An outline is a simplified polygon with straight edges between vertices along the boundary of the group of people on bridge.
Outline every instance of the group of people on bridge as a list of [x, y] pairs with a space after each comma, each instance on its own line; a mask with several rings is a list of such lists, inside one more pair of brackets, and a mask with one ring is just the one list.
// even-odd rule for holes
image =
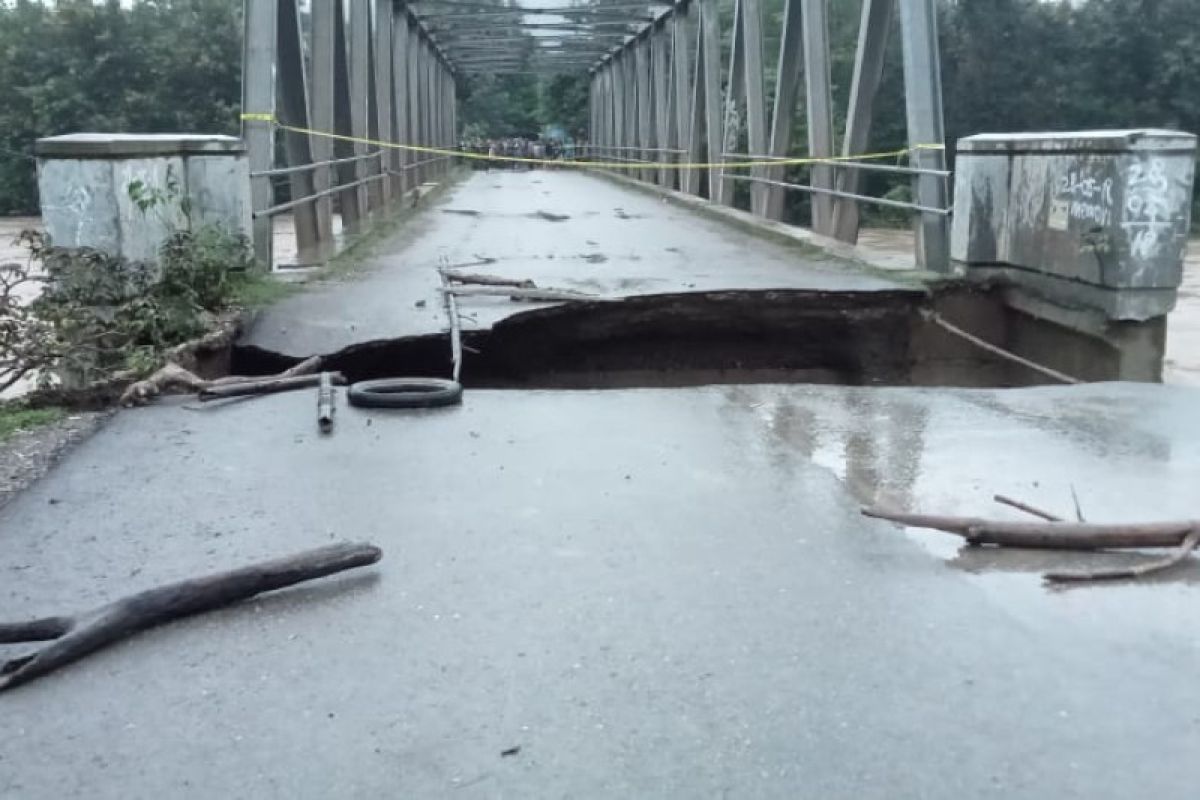
[[[473, 159], [476, 167], [488, 169], [502, 167], [514, 169], [529, 169], [540, 165], [530, 162], [541, 161], [573, 160], [582, 154], [581, 146], [573, 139], [542, 138], [533, 139], [521, 137], [486, 139], [478, 137], [460, 142], [460, 151], [486, 157]], [[530, 163], [523, 163], [519, 161], [505, 161], [501, 159], [527, 159]]]

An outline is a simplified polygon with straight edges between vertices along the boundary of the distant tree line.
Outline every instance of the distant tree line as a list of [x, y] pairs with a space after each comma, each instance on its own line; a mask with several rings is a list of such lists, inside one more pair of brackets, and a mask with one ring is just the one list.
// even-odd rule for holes
[[[32, 143], [39, 136], [83, 130], [233, 133], [237, 130], [240, 77], [242, 0], [137, 0], [127, 9], [117, 0], [58, 0], [56, 11], [35, 0], [0, 0], [0, 214], [36, 211]], [[1200, 8], [1195, 0], [941, 0], [940, 28], [947, 141], [973, 133], [1130, 127], [1167, 127], [1200, 133]], [[587, 76], [484, 75], [465, 77], [460, 87], [462, 134], [481, 137], [534, 136], [550, 125], [574, 135], [587, 127]], [[830, 0], [831, 46], [837, 129], [840, 137], [853, 66], [860, 0]], [[871, 146], [882, 151], [906, 145], [903, 81], [898, 22], [877, 106]], [[784, 0], [764, 0], [766, 64], [774, 65], [778, 52]], [[868, 192], [904, 194], [906, 184], [875, 174]], [[794, 122], [795, 151], [803, 154], [808, 136], [802, 107]], [[806, 196], [793, 192], [791, 212], [803, 219]], [[720, 0], [728, 33], [734, 0]], [[774, 71], [770, 65], [763, 78], [772, 92]]]

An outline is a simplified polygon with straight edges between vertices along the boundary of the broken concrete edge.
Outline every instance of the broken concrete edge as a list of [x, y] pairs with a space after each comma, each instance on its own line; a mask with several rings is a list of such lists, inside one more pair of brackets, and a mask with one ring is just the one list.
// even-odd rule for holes
[[1001, 286], [1012, 291], [1013, 296], [1024, 294], [1048, 304], [1052, 304], [1066, 311], [1089, 311], [1115, 322], [1145, 322], [1169, 314], [1176, 306], [1178, 292], [1174, 289], [1158, 288], [1130, 289], [1119, 290], [1064, 278], [1011, 265], [972, 265], [968, 273], [969, 281], [987, 286]]
[[908, 269], [896, 269], [896, 259], [857, 245], [852, 245], [801, 227], [759, 217], [749, 212], [715, 203], [706, 198], [643, 182], [635, 179], [598, 170], [591, 170], [590, 174], [607, 179], [628, 188], [662, 198], [740, 230], [786, 245], [817, 253], [842, 262], [872, 276], [928, 291], [946, 285], [957, 285], [962, 282], [960, 278], [918, 269], [914, 265]]

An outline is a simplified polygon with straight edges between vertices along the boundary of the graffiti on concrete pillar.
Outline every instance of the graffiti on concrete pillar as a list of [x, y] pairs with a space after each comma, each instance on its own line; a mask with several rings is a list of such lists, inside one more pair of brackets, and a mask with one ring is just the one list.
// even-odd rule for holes
[[1068, 230], [1070, 220], [1079, 220], [1091, 227], [1106, 227], [1112, 222], [1114, 180], [1110, 177], [1100, 177], [1085, 174], [1082, 169], [1072, 169], [1057, 180], [1048, 224], [1052, 229]]
[[1121, 224], [1128, 236], [1131, 255], [1136, 258], [1147, 259], [1156, 257], [1171, 237], [1174, 224], [1172, 213], [1174, 207], [1171, 183], [1167, 174], [1165, 162], [1161, 159], [1151, 159], [1146, 162], [1132, 164], [1130, 171]]

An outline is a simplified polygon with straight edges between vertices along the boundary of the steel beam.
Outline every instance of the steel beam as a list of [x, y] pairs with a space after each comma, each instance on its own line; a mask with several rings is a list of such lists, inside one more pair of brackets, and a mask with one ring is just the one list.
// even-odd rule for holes
[[[746, 124], [749, 152], [755, 154], [766, 153], [768, 145], [766, 104], [765, 99], [761, 0], [742, 0], [743, 26], [745, 96], [746, 100]], [[766, 186], [755, 182], [751, 187], [751, 208], [753, 213], [761, 215], [765, 212]], [[761, 168], [753, 166], [751, 175], [762, 178], [766, 172]]]
[[[282, 123], [299, 128], [309, 128], [308, 111], [308, 93], [302, 49], [301, 33], [295, 0], [278, 0], [277, 29], [278, 40], [276, 76], [278, 115]], [[321, 236], [315, 203], [302, 203], [293, 210], [293, 217], [298, 259], [301, 263], [316, 263], [322, 260]], [[313, 163], [309, 135], [288, 130], [284, 132], [285, 152], [288, 166], [301, 166]], [[288, 177], [293, 198], [311, 197], [315, 191], [312, 170], [292, 172]]]
[[619, 53], [609, 62], [608, 69], [612, 86], [613, 131], [612, 138], [608, 146], [609, 150], [605, 154], [607, 160], [611, 160], [614, 149], [621, 148], [626, 144], [625, 137], [625, 115], [626, 109], [624, 71], [624, 53]]
[[[801, 0], [786, 0], [778, 65], [769, 151], [770, 156], [785, 157], [790, 151], [802, 61], [802, 25]], [[782, 221], [785, 195], [783, 187], [776, 185], [767, 185], [767, 194], [765, 214], [770, 219]], [[779, 182], [785, 179], [784, 167], [772, 167], [767, 170], [767, 179]]]
[[[407, 14], [399, 13], [394, 15], [393, 22], [392, 49], [393, 97], [395, 141], [399, 144], [409, 144], [408, 71], [409, 19]], [[412, 160], [408, 151], [396, 148], [393, 166], [399, 173], [398, 184], [401, 199], [405, 198], [413, 183], [406, 167]]]
[[[718, 0], [698, 0], [701, 10], [701, 39], [703, 50], [703, 80], [697, 79], [697, 87], [703, 84], [703, 107], [705, 118], [708, 163], [715, 164], [723, 161], [722, 153], [723, 135], [721, 93], [721, 39]], [[718, 200], [720, 196], [720, 183], [718, 171], [711, 168], [707, 170], [708, 182], [708, 195], [710, 200]]]
[[[313, 5], [311, 12], [311, 118], [313, 130], [326, 132], [334, 132], [334, 45], [335, 27], [333, 16], [335, 4], [329, 2]], [[332, 221], [332, 196], [326, 192], [333, 186], [334, 168], [326, 166], [313, 170], [313, 186], [319, 197], [316, 203], [318, 226], [324, 255], [332, 255], [334, 248]], [[323, 162], [333, 159], [334, 141], [326, 136], [312, 136], [309, 143], [314, 161]]]
[[[422, 136], [421, 116], [423, 112], [421, 104], [421, 81], [422, 51], [424, 46], [417, 26], [410, 26], [408, 54], [409, 61], [408, 70], [408, 92], [407, 92], [409, 128], [409, 143], [413, 146], [420, 146], [424, 144]], [[424, 166], [414, 166], [408, 171], [418, 191], [423, 181], [424, 173]], [[416, 151], [409, 151], [414, 164], [424, 161], [424, 154]]]
[[[892, 24], [895, 0], [864, 0], [861, 12], [861, 20], [842, 153], [843, 157], [865, 153], [869, 145], [874, 103], [883, 75], [888, 36]], [[858, 202], [839, 197], [834, 203], [833, 222], [833, 235], [841, 241], [855, 243], [858, 238], [860, 219]], [[839, 191], [850, 194], [861, 194], [861, 171], [843, 169], [838, 171], [837, 186]]]
[[[275, 113], [274, 74], [277, 44], [277, 3], [246, 0], [244, 14], [245, 23], [242, 92], [242, 108], [244, 114], [261, 115], [259, 119], [243, 118], [242, 137], [247, 142], [249, 170], [256, 173], [271, 169], [274, 162], [274, 126], [271, 120]], [[255, 259], [260, 269], [271, 271], [273, 264], [272, 218], [265, 216], [252, 221], [252, 236]], [[270, 177], [263, 176], [250, 180], [253, 210], [267, 209], [273, 202], [273, 191]]]
[[652, 90], [654, 118], [655, 146], [659, 148], [658, 161], [663, 164], [658, 173], [658, 183], [663, 187], [674, 188], [674, 171], [665, 166], [672, 160], [672, 155], [664, 150], [675, 146], [672, 142], [671, 131], [672, 109], [671, 105], [669, 61], [670, 32], [665, 21], [656, 23], [647, 43], [651, 49]]
[[[922, 169], [941, 170], [945, 168], [945, 155], [943, 149], [925, 149], [933, 146], [942, 147], [945, 139], [935, 0], [905, 0], [900, 6], [909, 145], [914, 148], [910, 158], [913, 165]], [[923, 213], [920, 218], [917, 240], [917, 260], [925, 269], [946, 274], [950, 271], [948, 231], [948, 218], [942, 214]], [[929, 208], [945, 208], [947, 204], [946, 189], [943, 178], [933, 175], [920, 175], [915, 179], [917, 204]]]
[[[392, 103], [394, 95], [393, 78], [393, 3], [382, 0], [377, 0], [375, 7], [374, 43], [375, 103], [378, 133], [377, 137], [380, 141], [391, 142], [396, 141]], [[401, 195], [403, 188], [395, 174], [380, 183], [388, 202]], [[385, 170], [398, 171], [398, 150], [384, 149], [382, 165]]]
[[[802, 0], [803, 22], [809, 153], [809, 157], [828, 158], [834, 155], [833, 109], [832, 104], [828, 34], [828, 0]], [[827, 235], [832, 234], [832, 196], [825, 192], [834, 189], [832, 168], [827, 165], [812, 165], [810, 171], [810, 185], [824, 191], [812, 194], [812, 230]]]
[[[737, 152], [741, 128], [741, 108], [745, 99], [745, 32], [743, 10], [743, 0], [734, 0], [734, 26], [731, 38], [730, 63], [722, 114], [721, 141], [721, 161], [725, 160], [724, 154]], [[726, 169], [721, 169], [718, 175], [718, 201], [724, 205], [733, 205], [735, 187], [733, 181], [725, 179]]]
[[[370, 137], [370, 0], [349, 0], [349, 41], [347, 52], [350, 62], [351, 136], [363, 139]], [[374, 181], [359, 187], [360, 200], [364, 218], [380, 204]], [[361, 178], [377, 174], [378, 166], [368, 160], [357, 164], [362, 170]], [[355, 143], [355, 155], [364, 155], [372, 150], [365, 143]]]
[[[689, 151], [679, 156], [681, 161], [689, 160], [691, 155], [692, 93], [693, 78], [690, 51], [694, 34], [691, 23], [690, 5], [681, 5], [674, 12], [672, 23], [672, 100], [675, 119], [670, 147]], [[679, 174], [677, 178], [679, 190], [693, 194], [698, 192], [698, 174], [693, 170], [676, 170]]]
[[[354, 135], [354, 104], [351, 88], [348, 46], [348, 32], [345, 23], [345, 4], [343, 0], [330, 0], [334, 5], [334, 105], [335, 133], [342, 137]], [[359, 159], [351, 163], [339, 164], [339, 185], [355, 184], [338, 193], [343, 229], [353, 232], [362, 229], [367, 211], [364, 181], [366, 174], [365, 164]], [[365, 154], [365, 146], [336, 139], [334, 147], [335, 154], [338, 158], [357, 157]]]
[[[653, 160], [654, 136], [652, 124], [655, 99], [652, 94], [650, 44], [648, 38], [638, 39], [634, 46], [637, 94], [638, 100], [637, 144], [640, 149], [639, 158], [647, 162]], [[640, 171], [640, 179], [649, 183], [654, 180], [654, 170], [647, 168]]]

